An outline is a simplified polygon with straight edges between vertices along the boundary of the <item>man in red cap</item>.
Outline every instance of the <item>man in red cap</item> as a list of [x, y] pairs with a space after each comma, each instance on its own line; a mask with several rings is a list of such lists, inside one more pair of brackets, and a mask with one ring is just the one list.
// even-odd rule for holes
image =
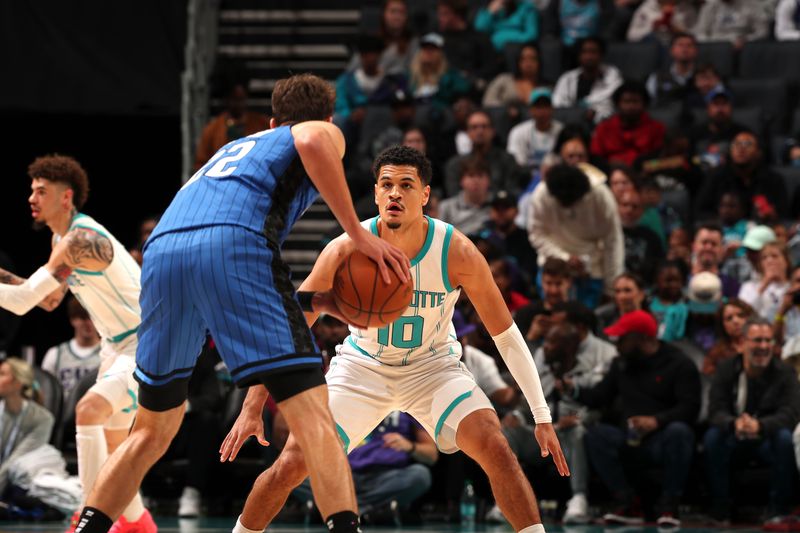
[[607, 409], [617, 405], [618, 419], [607, 418], [587, 430], [586, 447], [590, 461], [615, 498], [618, 507], [603, 517], [607, 524], [639, 525], [643, 523], [642, 513], [636, 508], [633, 488], [626, 476], [621, 458], [624, 450], [641, 462], [660, 465], [663, 469], [663, 488], [657, 511], [659, 527], [679, 527], [678, 506], [690, 468], [694, 449], [695, 437], [692, 427], [697, 418], [701, 403], [700, 375], [694, 364], [676, 348], [657, 339], [657, 324], [653, 315], [641, 310], [623, 314], [618, 321], [603, 331], [611, 338], [616, 339], [619, 356], [613, 360], [609, 371], [600, 383], [590, 388], [579, 388], [570, 379], [564, 378], [563, 391], [591, 408]]

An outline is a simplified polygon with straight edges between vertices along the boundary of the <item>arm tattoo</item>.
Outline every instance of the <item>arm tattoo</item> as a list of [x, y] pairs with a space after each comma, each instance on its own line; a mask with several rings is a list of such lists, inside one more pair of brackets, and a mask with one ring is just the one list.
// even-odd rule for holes
[[93, 232], [82, 230], [76, 230], [69, 233], [67, 237], [69, 239], [66, 252], [66, 256], [69, 263], [74, 267], [80, 266], [83, 261], [88, 260], [99, 261], [106, 264], [110, 264], [113, 259], [114, 255], [112, 244], [110, 240], [106, 237]]
[[55, 278], [61, 282], [65, 282], [72, 271], [72, 268], [65, 264], [62, 263], [57, 266], [55, 270], [52, 274]]
[[24, 283], [24, 279], [12, 273], [0, 268], [0, 283], [4, 284], [19, 285]]

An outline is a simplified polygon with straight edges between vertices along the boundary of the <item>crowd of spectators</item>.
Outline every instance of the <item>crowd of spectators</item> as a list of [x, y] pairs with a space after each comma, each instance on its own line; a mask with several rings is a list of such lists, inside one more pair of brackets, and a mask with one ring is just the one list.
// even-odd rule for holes
[[[338, 80], [334, 120], [349, 143], [344, 165], [361, 216], [373, 216], [371, 163], [375, 155], [391, 144], [411, 145], [431, 158], [434, 173], [427, 213], [452, 224], [476, 242], [532, 351], [572, 475], [555, 497], [563, 504], [557, 518], [567, 523], [641, 524], [647, 518], [665, 527], [678, 527], [687, 503], [717, 525], [754, 518], [740, 502], [759, 504], [766, 529], [785, 530], [800, 522], [792, 513], [797, 500], [794, 488], [800, 463], [800, 303], [800, 200], [800, 116], [797, 98], [798, 71], [774, 70], [769, 81], [741, 73], [761, 44], [800, 55], [800, 6], [796, 0], [438, 0], [430, 14], [403, 0], [385, 0], [379, 23], [354, 41], [352, 58]], [[438, 501], [455, 517], [465, 478], [471, 477], [483, 506], [479, 519], [504, 520], [477, 468], [462, 456], [443, 456], [413, 418], [394, 412], [350, 456], [359, 501], [368, 523], [410, 524], [419, 520], [420, 501]], [[210, 340], [190, 386], [188, 416], [165, 461], [188, 458], [191, 466], [180, 485], [179, 515], [196, 517], [206, 503], [216, 444], [237, 405]], [[539, 494], [552, 495], [554, 482], [533, 438], [531, 414], [469, 303], [461, 303], [454, 320], [465, 363], [497, 408], [504, 432]], [[0, 364], [0, 428], [22, 428], [0, 460], [0, 490], [5, 482], [7, 460], [46, 442], [53, 420], [33, 400], [33, 370], [11, 360]], [[65, 411], [97, 364], [99, 338], [84, 310], [72, 300], [67, 309], [75, 337], [49, 351], [42, 366], [62, 384]], [[227, 109], [209, 123], [197, 147], [197, 167], [229, 140], [266, 128], [268, 117], [248, 109], [246, 82], [221, 87]], [[321, 349], [329, 359], [348, 331], [332, 317], [322, 317], [314, 329]], [[768, 466], [764, 497], [741, 496], [740, 466]], [[273, 405], [265, 417], [273, 448], [280, 449], [288, 431]], [[136, 257], [157, 219], [149, 218], [131, 251]], [[294, 495], [306, 518], [313, 510], [303, 486]]]

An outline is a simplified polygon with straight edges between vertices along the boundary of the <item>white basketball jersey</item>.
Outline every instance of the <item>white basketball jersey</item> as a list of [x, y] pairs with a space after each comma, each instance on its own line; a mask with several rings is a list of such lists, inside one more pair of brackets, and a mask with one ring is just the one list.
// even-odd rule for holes
[[113, 247], [113, 260], [107, 268], [100, 272], [95, 272], [76, 269], [69, 275], [67, 282], [70, 290], [88, 313], [101, 336], [106, 342], [118, 343], [136, 333], [141, 320], [141, 314], [139, 305], [140, 283], [140, 267], [123, 246], [101, 225], [92, 218], [83, 214], [78, 214], [73, 220], [69, 229], [83, 228], [91, 230], [109, 239]]
[[[447, 258], [453, 227], [449, 224], [426, 216], [428, 227], [426, 239], [419, 253], [411, 261], [411, 272], [414, 288], [411, 304], [400, 318], [385, 327], [361, 329], [350, 326], [351, 333], [345, 340], [341, 349], [349, 353], [355, 352], [391, 366], [403, 366], [435, 357], [449, 356], [458, 359], [461, 355], [461, 346], [456, 337], [452, 319], [455, 304], [460, 294], [460, 289], [451, 287], [447, 273]], [[378, 217], [361, 223], [373, 233], [378, 236]]]

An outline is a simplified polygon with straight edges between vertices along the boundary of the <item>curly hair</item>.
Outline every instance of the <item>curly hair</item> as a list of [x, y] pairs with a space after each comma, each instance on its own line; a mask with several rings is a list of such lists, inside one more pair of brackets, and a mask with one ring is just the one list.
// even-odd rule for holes
[[411, 166], [415, 168], [424, 186], [429, 185], [432, 177], [432, 169], [431, 164], [427, 157], [416, 149], [410, 147], [399, 145], [395, 145], [386, 149], [377, 156], [373, 164], [373, 174], [376, 180], [378, 179], [380, 170], [383, 166], [390, 165], [396, 165]]
[[53, 182], [66, 184], [73, 192], [73, 203], [79, 211], [85, 204], [88, 198], [89, 188], [88, 176], [78, 161], [71, 157], [57, 154], [52, 154], [36, 158], [28, 167], [28, 174], [31, 180], [36, 179], [43, 179]]

